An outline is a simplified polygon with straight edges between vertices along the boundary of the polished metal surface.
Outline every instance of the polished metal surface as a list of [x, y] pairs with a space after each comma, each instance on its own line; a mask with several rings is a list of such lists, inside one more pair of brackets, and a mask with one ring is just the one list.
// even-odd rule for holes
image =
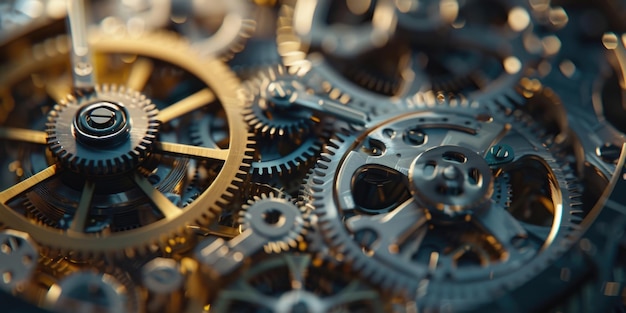
[[199, 312], [483, 312], [626, 313], [626, 75], [626, 2], [622, 0], [153, 0], [10, 0], [0, 3], [0, 312]]

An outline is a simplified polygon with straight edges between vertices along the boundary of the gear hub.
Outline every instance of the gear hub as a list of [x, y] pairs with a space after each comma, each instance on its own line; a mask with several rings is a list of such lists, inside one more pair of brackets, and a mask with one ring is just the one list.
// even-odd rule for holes
[[445, 145], [432, 148], [419, 155], [412, 164], [409, 172], [410, 188], [416, 200], [424, 205], [434, 217], [447, 217], [451, 218], [462, 217], [482, 208], [491, 198], [493, 191], [493, 176], [489, 167], [485, 160], [472, 150], [459, 146]]
[[59, 104], [49, 113], [48, 134], [47, 142], [51, 150], [63, 165], [76, 172], [89, 175], [106, 175], [126, 172], [136, 167], [139, 162], [146, 158], [157, 133], [159, 124], [156, 118], [158, 111], [153, 103], [140, 93], [115, 86], [102, 85], [97, 87], [94, 93], [77, 99], [69, 98], [67, 102]]

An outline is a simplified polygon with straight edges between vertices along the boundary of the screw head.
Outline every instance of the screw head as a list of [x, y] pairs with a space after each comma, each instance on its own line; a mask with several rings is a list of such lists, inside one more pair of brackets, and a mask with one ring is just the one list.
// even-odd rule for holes
[[495, 165], [499, 165], [504, 164], [510, 162], [514, 160], [514, 151], [512, 147], [508, 145], [504, 144], [499, 144], [491, 147], [488, 152], [485, 158], [487, 162], [490, 166]]
[[97, 101], [85, 105], [77, 112], [74, 121], [75, 136], [81, 143], [98, 147], [105, 146], [116, 145], [124, 141], [128, 136], [130, 129], [130, 117], [126, 108], [122, 104], [106, 101]]
[[98, 107], [88, 112], [87, 111], [86, 120], [89, 126], [98, 129], [103, 129], [107, 128], [111, 126], [115, 123], [116, 119], [116, 110], [106, 106]]
[[405, 131], [404, 138], [406, 143], [412, 145], [421, 145], [425, 143], [427, 138], [427, 136], [423, 131], [422, 129], [418, 128], [410, 128]]

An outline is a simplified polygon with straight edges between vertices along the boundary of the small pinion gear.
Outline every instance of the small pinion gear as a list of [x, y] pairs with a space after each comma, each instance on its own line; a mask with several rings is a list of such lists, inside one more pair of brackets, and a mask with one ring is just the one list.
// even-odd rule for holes
[[242, 205], [239, 222], [243, 230], [252, 229], [257, 236], [261, 236], [267, 239], [267, 243], [264, 248], [268, 252], [273, 252], [277, 253], [288, 250], [291, 248], [297, 248], [299, 243], [304, 241], [304, 236], [309, 223], [308, 217], [305, 213], [304, 207], [299, 207], [291, 202], [285, 195], [262, 194], [260, 197], [256, 196], [246, 204]]
[[147, 157], [158, 132], [159, 123], [156, 119], [158, 112], [155, 105], [143, 95], [138, 92], [127, 89], [123, 86], [109, 85], [101, 85], [96, 87], [94, 92], [77, 99], [69, 95], [66, 100], [56, 105], [49, 115], [47, 126], [47, 143], [53, 153], [63, 165], [73, 171], [88, 175], [104, 175], [115, 174], [131, 170]]

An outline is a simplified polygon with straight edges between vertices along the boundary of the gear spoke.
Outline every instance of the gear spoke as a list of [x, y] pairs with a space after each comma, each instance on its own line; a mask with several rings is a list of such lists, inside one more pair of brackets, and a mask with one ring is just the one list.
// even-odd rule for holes
[[267, 296], [261, 293], [253, 287], [244, 282], [237, 285], [240, 290], [225, 290], [220, 293], [220, 297], [223, 297], [224, 299], [235, 300], [253, 304], [258, 306], [263, 307], [270, 309], [276, 308], [277, 299]]
[[79, 232], [83, 232], [85, 228], [90, 208], [92, 203], [93, 197], [95, 190], [95, 184], [92, 180], [87, 180], [84, 185], [79, 203], [71, 223], [70, 231]]
[[0, 193], [0, 203], [6, 203], [10, 200], [34, 187], [38, 184], [47, 180], [54, 176], [58, 172], [57, 164], [50, 166], [34, 175], [1, 192]]
[[376, 230], [379, 235], [384, 236], [386, 244], [397, 243], [402, 243], [410, 234], [415, 232], [425, 224], [427, 220], [426, 216], [422, 210], [413, 199], [409, 199], [387, 214], [382, 214], [371, 217], [361, 215], [350, 218], [346, 222], [349, 228], [354, 232], [365, 229], [369, 229]]
[[228, 158], [229, 153], [229, 149], [220, 149], [200, 147], [182, 144], [171, 143], [165, 142], [157, 142], [156, 145], [157, 151], [172, 154], [197, 158], [211, 159], [215, 160], [224, 161]]
[[143, 90], [151, 75], [153, 70], [153, 62], [147, 59], [143, 58], [138, 58], [132, 65], [126, 84], [127, 87], [136, 91], [140, 91]]
[[0, 127], [0, 140], [10, 140], [30, 143], [39, 144], [47, 144], [47, 136], [46, 132], [27, 129], [6, 127]]
[[493, 123], [482, 123], [482, 128], [478, 130], [479, 134], [471, 134], [460, 132], [449, 132], [449, 134], [443, 141], [442, 145], [455, 145], [467, 147], [475, 151], [480, 155], [483, 156], [488, 152], [489, 148], [501, 139], [510, 131], [512, 126], [509, 124], [502, 124], [491, 122]]
[[321, 97], [300, 92], [293, 101], [294, 105], [304, 109], [331, 115], [347, 121], [351, 123], [355, 123], [363, 126], [369, 119], [368, 115], [365, 113], [337, 102], [326, 99], [322, 99]]
[[481, 214], [477, 214], [473, 219], [475, 223], [498, 241], [506, 251], [512, 251], [512, 241], [516, 238], [526, 238], [528, 235], [526, 231], [518, 221], [507, 211], [503, 207], [497, 206], [493, 206]]
[[305, 276], [307, 272], [307, 268], [310, 263], [310, 257], [304, 257], [302, 258], [285, 258], [285, 262], [289, 270], [291, 281], [291, 285], [294, 290], [300, 290], [304, 289], [305, 280]]
[[158, 210], [164, 215], [166, 219], [171, 219], [182, 213], [181, 209], [176, 206], [164, 195], [157, 189], [144, 177], [139, 173], [135, 173], [134, 180], [138, 187], [147, 195]]
[[524, 222], [523, 226], [530, 236], [532, 236], [539, 240], [544, 241], [547, 239], [550, 233], [551, 229], [550, 227], [536, 225], [525, 223]]
[[202, 107], [216, 100], [215, 95], [210, 89], [205, 88], [161, 110], [157, 116], [157, 120], [161, 121], [162, 123], [166, 123], [172, 120]]
[[45, 85], [45, 90], [49, 97], [57, 103], [60, 103], [64, 99], [71, 93], [71, 86], [68, 84], [61, 81], [63, 79], [49, 79]]
[[355, 303], [366, 300], [376, 300], [381, 296], [373, 290], [359, 290], [361, 285], [358, 280], [354, 280], [349, 283], [349, 285], [342, 289], [339, 293], [335, 294], [331, 297], [325, 298], [323, 303], [325, 306], [322, 311], [329, 311], [333, 308], [339, 307], [346, 304]]

